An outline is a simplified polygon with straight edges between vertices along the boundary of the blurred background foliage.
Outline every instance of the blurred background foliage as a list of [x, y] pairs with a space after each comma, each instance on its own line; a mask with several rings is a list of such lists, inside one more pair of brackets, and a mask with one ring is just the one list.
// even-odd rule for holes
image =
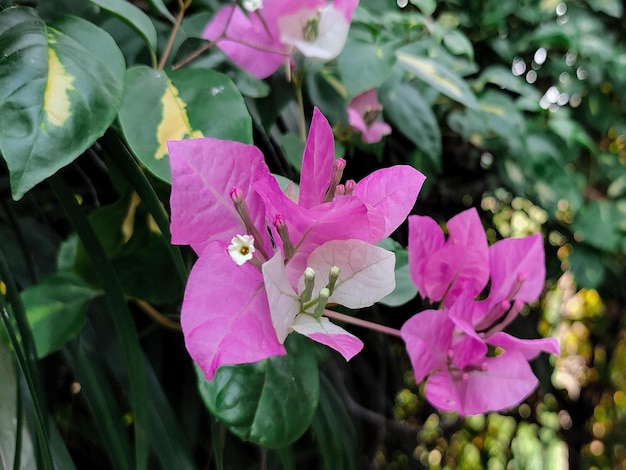
[[[153, 68], [165, 50], [179, 2], [133, 1], [152, 26], [139, 26], [137, 13], [112, 15], [102, 3], [73, 0], [20, 1], [0, 0], [0, 9], [16, 4], [32, 6], [47, 24], [59, 24], [62, 13], [81, 17], [112, 36], [128, 67], [125, 100], [107, 113], [118, 114], [69, 159], [38, 178], [40, 182], [64, 167], [50, 182], [37, 185], [18, 201], [12, 200], [7, 167], [0, 169], [0, 245], [3, 256], [0, 289], [3, 310], [18, 318], [22, 303], [32, 333], [6, 315], [0, 352], [0, 464], [11, 469], [17, 448], [22, 467], [61, 468], [132, 468], [147, 460], [152, 468], [458, 468], [463, 469], [626, 468], [626, 299], [624, 287], [626, 276], [626, 29], [622, 2], [615, 0], [466, 0], [360, 0], [344, 52], [330, 64], [300, 63], [306, 116], [317, 105], [332, 123], [339, 147], [348, 160], [347, 175], [357, 179], [381, 166], [408, 162], [429, 177], [414, 212], [445, 220], [470, 205], [479, 208], [490, 241], [541, 231], [546, 241], [548, 277], [545, 295], [511, 326], [520, 337], [555, 336], [561, 341], [562, 357], [536, 360], [533, 366], [541, 382], [539, 390], [514, 410], [463, 419], [434, 410], [425, 400], [422, 386], [415, 384], [403, 346], [394, 339], [357, 331], [368, 347], [348, 365], [329, 352], [320, 352], [320, 402], [309, 430], [291, 446], [270, 450], [239, 440], [209, 414], [200, 395], [196, 374], [184, 348], [176, 317], [192, 252], [169, 246], [166, 213], [168, 197], [167, 171], [155, 164], [156, 144], [135, 137], [159, 125], [149, 112], [149, 93], [159, 96], [168, 76], [188, 103], [189, 121], [212, 135], [253, 142], [262, 149], [273, 172], [296, 179], [303, 144], [297, 137], [297, 96], [282, 71], [261, 81], [234, 67], [218, 49], [207, 47], [199, 35], [214, 11], [227, 1], [195, 0], [187, 10], [164, 63], [167, 77]], [[393, 132], [380, 143], [366, 146], [348, 127], [345, 110], [352, 96], [375, 87]], [[393, 298], [360, 314], [396, 328], [424, 306], [407, 284]], [[222, 115], [203, 108], [201, 96], [213, 82], [228, 89], [223, 111], [253, 117], [240, 128], [219, 128]], [[67, 150], [53, 141], [47, 151], [53, 159]], [[406, 225], [393, 236], [405, 247]], [[54, 421], [46, 432], [31, 423]], [[398, 279], [407, 272], [399, 262]], [[142, 438], [141, 423], [151, 431]], [[5, 63], [0, 78], [9, 76]]]

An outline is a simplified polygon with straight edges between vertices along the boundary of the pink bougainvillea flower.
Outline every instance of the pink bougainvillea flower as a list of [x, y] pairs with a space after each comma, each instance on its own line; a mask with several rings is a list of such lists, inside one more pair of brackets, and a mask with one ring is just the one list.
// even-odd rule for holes
[[[559, 354], [559, 345], [555, 338], [531, 339], [518, 339], [502, 331], [515, 317], [525, 302], [532, 302], [540, 295], [545, 277], [543, 246], [541, 236], [534, 236], [500, 241], [491, 247], [491, 290], [487, 299], [477, 302], [471, 290], [462, 291], [451, 306], [442, 310], [429, 310], [417, 314], [407, 321], [401, 331], [418, 383], [428, 376], [425, 390], [427, 399], [435, 406], [443, 410], [455, 410], [460, 414], [475, 414], [506, 409], [519, 403], [537, 387], [537, 381], [528, 363], [542, 351], [554, 354]], [[488, 354], [490, 349], [497, 351], [496, 355]]]
[[307, 57], [330, 60], [338, 56], [346, 41], [353, 12], [359, 0], [334, 0], [331, 4], [324, 0], [264, 0], [243, 2], [246, 13], [236, 5], [229, 5], [218, 11], [204, 30], [202, 37], [214, 41], [234, 63], [259, 78], [264, 78], [272, 74], [297, 51]]
[[409, 246], [408, 250], [410, 274], [422, 297], [435, 301], [442, 301], [444, 306], [450, 306], [462, 291], [469, 290], [475, 297], [485, 288], [489, 277], [489, 253], [487, 240], [476, 209], [472, 208], [457, 214], [447, 222], [448, 236], [447, 241], [440, 227], [432, 218], [424, 216], [409, 216]]
[[[390, 168], [370, 175], [359, 183], [340, 183], [343, 160], [333, 163], [334, 145], [331, 128], [317, 109], [306, 148], [299, 196], [293, 188], [285, 195], [268, 169], [259, 150], [253, 146], [211, 138], [170, 141], [168, 145], [172, 169], [171, 226], [173, 243], [192, 245], [199, 257], [190, 274], [181, 310], [181, 323], [188, 351], [210, 381], [219, 365], [252, 362], [286, 352], [282, 344], [288, 331], [296, 331], [337, 349], [346, 357], [354, 355], [357, 342], [323, 317], [321, 310], [314, 319], [307, 303], [300, 304], [295, 314], [289, 299], [307, 294], [299, 282], [310, 267], [317, 272], [313, 284], [319, 310], [323, 308], [320, 299], [322, 277], [329, 278], [329, 262], [343, 273], [329, 294], [328, 301], [358, 308], [357, 299], [370, 305], [393, 289], [393, 254], [371, 245], [392, 232], [412, 208], [424, 178], [420, 173], [409, 167]], [[357, 283], [362, 272], [374, 278], [377, 286], [364, 288]], [[282, 264], [281, 271], [277, 271], [276, 264]]]
[[378, 102], [376, 89], [371, 89], [358, 95], [352, 99], [347, 110], [348, 117], [348, 121], [351, 127], [361, 133], [362, 141], [367, 144], [379, 142], [382, 137], [391, 133], [391, 128], [387, 123], [376, 119], [382, 111], [382, 105]]

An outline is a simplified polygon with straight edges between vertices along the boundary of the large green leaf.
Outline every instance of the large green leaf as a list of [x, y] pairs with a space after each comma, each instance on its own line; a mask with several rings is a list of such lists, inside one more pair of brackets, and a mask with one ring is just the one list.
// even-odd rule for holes
[[411, 53], [409, 49], [404, 48], [395, 52], [398, 60], [406, 70], [414, 74], [419, 78], [440, 92], [452, 99], [471, 108], [475, 108], [478, 105], [476, 99], [467, 82], [441, 62], [425, 57], [415, 55]]
[[393, 49], [391, 44], [383, 46], [355, 41], [348, 41], [338, 59], [338, 67], [347, 91], [349, 97], [354, 97], [360, 93], [372, 88], [378, 88], [389, 76], [396, 61]]
[[21, 294], [28, 320], [32, 330], [36, 346], [38, 357], [42, 358], [59, 349], [68, 341], [76, 337], [82, 328], [85, 318], [87, 307], [90, 301], [97, 296], [100, 292], [89, 287], [75, 274], [68, 272], [59, 272], [47, 278], [38, 284], [25, 290]]
[[292, 333], [286, 341], [288, 355], [271, 357], [258, 363], [220, 367], [212, 380], [207, 382], [202, 373], [198, 371], [200, 393], [210, 412], [226, 424], [233, 433], [245, 440], [249, 440], [268, 447], [282, 447], [288, 445], [302, 435], [310, 425], [317, 407], [319, 398], [319, 374], [315, 352], [308, 339]]
[[17, 7], [0, 12], [0, 78], [0, 148], [9, 168], [13, 198], [19, 199], [31, 188], [74, 160], [101, 136], [116, 116], [123, 94], [124, 59], [113, 39], [105, 32], [91, 23], [75, 17], [66, 16], [46, 26], [33, 9]]
[[206, 69], [187, 69], [165, 72], [143, 66], [128, 69], [126, 77], [126, 89], [119, 117], [124, 135], [131, 149], [137, 157], [154, 175], [167, 182], [171, 182], [171, 176], [166, 141], [195, 137], [207, 136], [247, 143], [252, 143], [252, 123], [241, 95], [230, 79], [221, 73]]
[[431, 108], [418, 91], [408, 83], [392, 84], [390, 80], [380, 90], [379, 97], [384, 109], [385, 118], [387, 119], [422, 151], [425, 153], [436, 169], [440, 168], [441, 163], [441, 132], [436, 118]]

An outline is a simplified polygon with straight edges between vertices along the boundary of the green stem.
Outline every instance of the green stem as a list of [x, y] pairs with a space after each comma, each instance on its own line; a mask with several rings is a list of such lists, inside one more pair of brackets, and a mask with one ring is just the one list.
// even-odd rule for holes
[[303, 142], [307, 141], [306, 140], [306, 128], [305, 119], [303, 98], [302, 89], [302, 81], [299, 76], [299, 73], [295, 73], [293, 76], [293, 80], [295, 91], [299, 112], [298, 116], [299, 132], [300, 137]]

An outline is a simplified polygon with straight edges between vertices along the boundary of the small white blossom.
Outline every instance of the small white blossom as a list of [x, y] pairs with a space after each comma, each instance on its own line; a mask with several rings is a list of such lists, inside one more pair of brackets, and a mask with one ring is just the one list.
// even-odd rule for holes
[[228, 252], [232, 259], [240, 266], [244, 264], [247, 261], [251, 260], [255, 251], [254, 244], [254, 238], [249, 235], [237, 235], [231, 239], [231, 244], [228, 248]]

